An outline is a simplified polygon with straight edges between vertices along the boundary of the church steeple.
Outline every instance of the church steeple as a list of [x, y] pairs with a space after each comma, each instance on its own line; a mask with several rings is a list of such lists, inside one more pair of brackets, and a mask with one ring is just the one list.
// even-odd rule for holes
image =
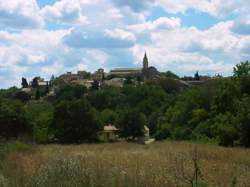
[[143, 60], [143, 68], [144, 70], [148, 69], [148, 60], [146, 52], [145, 53]]

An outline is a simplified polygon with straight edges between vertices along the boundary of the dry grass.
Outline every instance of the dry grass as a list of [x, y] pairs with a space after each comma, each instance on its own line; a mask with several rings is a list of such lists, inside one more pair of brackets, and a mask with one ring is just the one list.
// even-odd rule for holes
[[[0, 186], [54, 186], [88, 186], [121, 187], [126, 186], [130, 187], [173, 186], [191, 186], [190, 180], [192, 177], [194, 168], [192, 159], [193, 157], [194, 144], [186, 142], [169, 142], [158, 142], [148, 145], [140, 145], [128, 143], [99, 144], [79, 145], [42, 145], [34, 146], [31, 151], [9, 154], [3, 162], [2, 176], [0, 172]], [[250, 150], [238, 148], [223, 148], [217, 146], [198, 144], [198, 164], [200, 171], [198, 186], [226, 187], [237, 186], [250, 186]]]

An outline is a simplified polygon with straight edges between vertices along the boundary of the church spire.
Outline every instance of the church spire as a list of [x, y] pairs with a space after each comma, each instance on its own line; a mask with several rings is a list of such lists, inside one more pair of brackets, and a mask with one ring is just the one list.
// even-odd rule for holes
[[148, 60], [147, 55], [145, 50], [145, 54], [143, 60], [143, 69], [148, 69]]

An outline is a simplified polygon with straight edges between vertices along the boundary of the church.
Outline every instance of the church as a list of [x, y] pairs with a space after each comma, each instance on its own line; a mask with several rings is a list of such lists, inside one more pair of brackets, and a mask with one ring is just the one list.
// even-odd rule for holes
[[134, 76], [141, 75], [144, 80], [151, 79], [152, 79], [156, 78], [159, 74], [159, 73], [156, 68], [152, 66], [150, 67], [149, 68], [149, 64], [146, 52], [145, 53], [143, 60], [142, 68], [117, 68], [110, 71], [109, 75], [115, 77], [121, 77]]

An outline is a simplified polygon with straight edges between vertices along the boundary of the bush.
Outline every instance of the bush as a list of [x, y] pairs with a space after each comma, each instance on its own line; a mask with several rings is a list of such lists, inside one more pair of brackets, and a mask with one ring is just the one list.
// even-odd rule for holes
[[170, 132], [170, 128], [169, 124], [161, 124], [163, 125], [158, 125], [158, 126], [155, 137], [157, 140], [161, 140], [169, 138], [171, 134]]
[[8, 154], [12, 152], [27, 151], [31, 149], [31, 146], [28, 145], [20, 142], [18, 141], [9, 143], [1, 144], [0, 145], [0, 160], [2, 159]]

